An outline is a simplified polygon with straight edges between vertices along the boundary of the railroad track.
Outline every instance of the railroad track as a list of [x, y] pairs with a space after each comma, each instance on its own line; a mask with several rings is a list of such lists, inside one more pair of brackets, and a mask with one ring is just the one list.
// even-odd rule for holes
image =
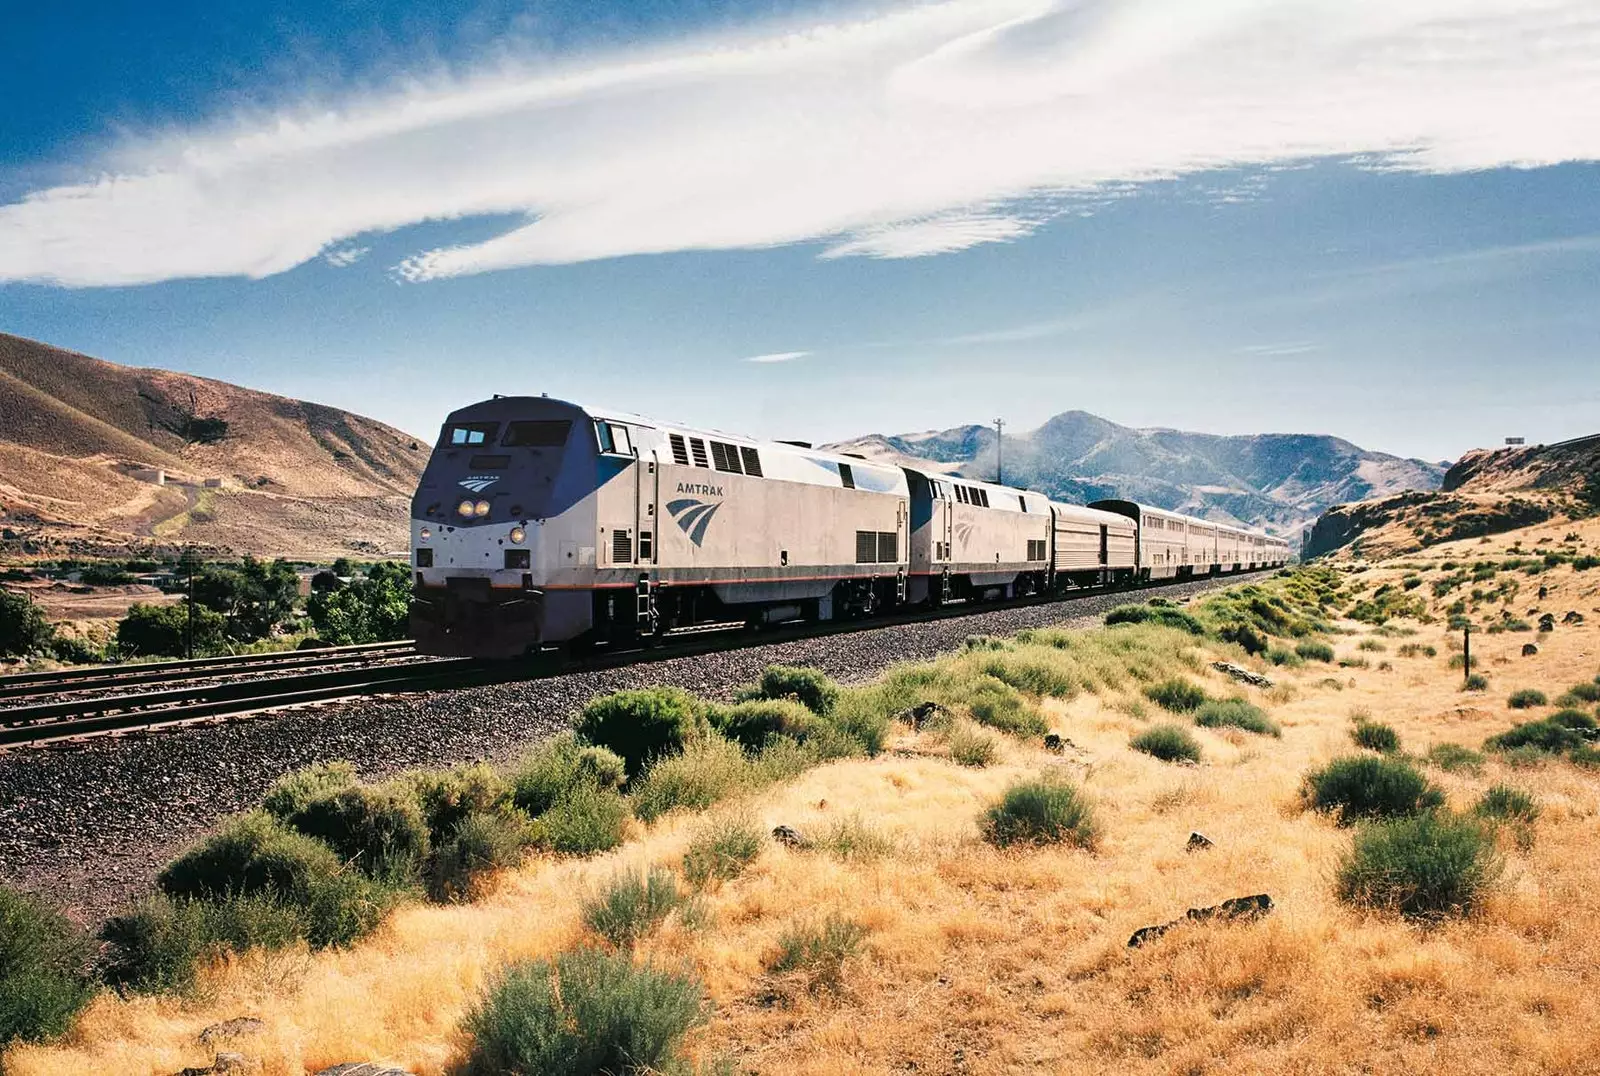
[[[977, 615], [1008, 608], [1063, 604], [1106, 594], [1114, 588], [1086, 588], [1064, 595], [995, 604], [951, 605], [856, 621], [783, 625], [763, 630], [743, 630], [741, 625], [689, 629], [669, 635], [656, 645], [593, 651], [580, 657], [559, 657], [552, 652], [520, 660], [420, 658], [407, 642], [284, 654], [169, 662], [114, 671], [102, 668], [0, 678], [0, 748], [65, 740], [92, 735], [240, 717], [276, 709], [382, 693], [449, 690], [590, 671], [884, 627]], [[354, 663], [356, 668], [304, 669]], [[1221, 584], [1253, 573], [1218, 577]], [[125, 690], [152, 684], [161, 685], [154, 690]]]

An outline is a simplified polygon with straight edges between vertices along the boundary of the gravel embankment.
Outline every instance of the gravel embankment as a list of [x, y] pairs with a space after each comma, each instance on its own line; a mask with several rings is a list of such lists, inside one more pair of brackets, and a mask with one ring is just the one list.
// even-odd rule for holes
[[[969, 633], [1003, 633], [1052, 624], [1092, 627], [1112, 606], [1136, 599], [1114, 593], [1036, 606], [657, 661], [618, 669], [567, 674], [534, 681], [345, 703], [285, 712], [219, 726], [179, 728], [146, 735], [95, 739], [67, 746], [0, 754], [0, 880], [36, 891], [84, 922], [93, 922], [145, 891], [162, 863], [225, 816], [250, 808], [283, 773], [317, 762], [349, 758], [367, 778], [381, 778], [409, 768], [482, 760], [504, 763], [567, 725], [578, 709], [597, 693], [670, 683], [710, 698], [725, 698], [771, 663], [814, 666], [845, 682], [865, 680], [895, 662], [926, 659], [959, 646]], [[1162, 588], [1161, 595], [1175, 599], [1227, 584], [1209, 581]]]

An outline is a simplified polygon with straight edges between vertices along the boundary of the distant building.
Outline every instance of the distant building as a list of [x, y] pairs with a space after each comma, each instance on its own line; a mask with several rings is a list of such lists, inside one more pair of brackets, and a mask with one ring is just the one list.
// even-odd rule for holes
[[164, 486], [166, 481], [165, 469], [155, 468], [135, 468], [128, 473], [133, 480]]
[[1519, 436], [1517, 437], [1505, 437], [1505, 446], [1520, 446], [1525, 445], [1525, 438]]
[[224, 479], [219, 477], [213, 477], [203, 479], [203, 487], [213, 489], [218, 488], [222, 488], [224, 484]]

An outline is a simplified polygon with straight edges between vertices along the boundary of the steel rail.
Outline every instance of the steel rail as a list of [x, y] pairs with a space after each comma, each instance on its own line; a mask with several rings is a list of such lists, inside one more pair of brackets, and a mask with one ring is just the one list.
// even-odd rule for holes
[[237, 665], [264, 665], [311, 656], [333, 656], [366, 654], [414, 648], [412, 640], [393, 641], [257, 654], [228, 655], [191, 659], [182, 659], [122, 665], [98, 665], [51, 671], [0, 676], [0, 692], [10, 687], [45, 682], [62, 682], [90, 678], [122, 671], [175, 671]]

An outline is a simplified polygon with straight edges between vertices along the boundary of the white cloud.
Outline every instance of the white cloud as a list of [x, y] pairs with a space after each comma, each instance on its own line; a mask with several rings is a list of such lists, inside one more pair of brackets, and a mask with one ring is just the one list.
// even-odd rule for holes
[[1239, 348], [1243, 353], [1266, 357], [1286, 357], [1309, 353], [1320, 350], [1320, 345], [1310, 341], [1292, 341], [1288, 342], [1249, 345]]
[[336, 268], [348, 267], [365, 257], [370, 251], [370, 247], [344, 246], [325, 251], [322, 258], [327, 264]]
[[742, 361], [758, 364], [771, 364], [787, 362], [808, 356], [812, 353], [804, 350], [763, 354], [747, 357]]
[[1589, 0], [944, 0], [805, 27], [755, 28], [739, 36], [416, 83], [333, 103], [135, 139], [0, 211], [0, 279], [99, 285], [282, 272], [361, 236], [422, 223], [511, 214], [523, 222], [488, 240], [414, 252], [395, 269], [412, 281], [650, 252], [751, 248], [818, 240], [828, 256], [910, 257], [1017, 239], [1057, 213], [1073, 213], [1130, 185], [1227, 166], [1269, 168], [1320, 156], [1358, 156], [1370, 166], [1438, 173], [1600, 159], [1600, 10]]

